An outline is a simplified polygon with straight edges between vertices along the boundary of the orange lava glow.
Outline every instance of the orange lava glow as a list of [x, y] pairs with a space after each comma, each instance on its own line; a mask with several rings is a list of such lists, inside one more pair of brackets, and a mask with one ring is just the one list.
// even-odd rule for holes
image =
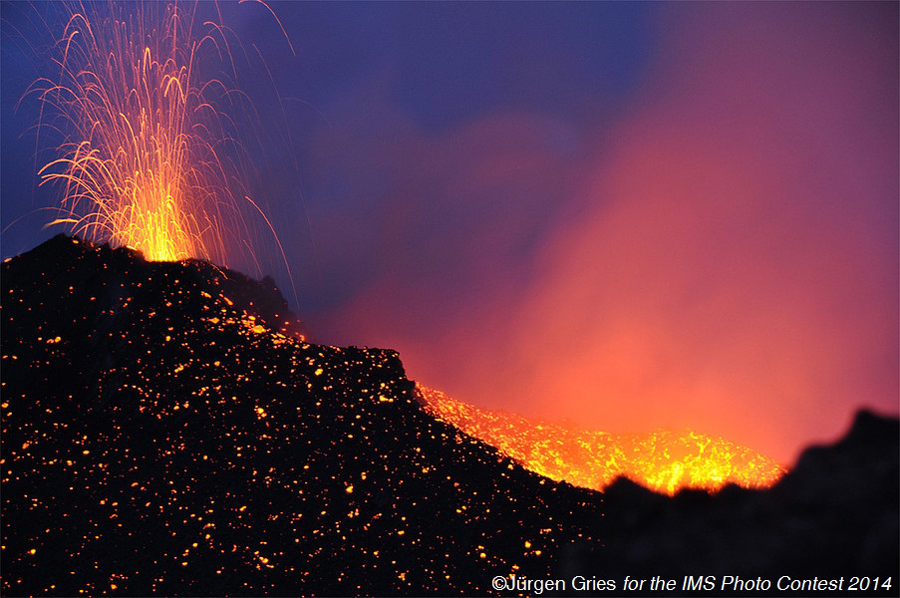
[[688, 430], [661, 430], [640, 434], [613, 434], [605, 432], [580, 430], [563, 424], [526, 418], [518, 415], [479, 408], [453, 399], [441, 392], [417, 385], [418, 391], [426, 407], [434, 416], [491, 445], [532, 471], [551, 479], [601, 491], [619, 477], [625, 477], [657, 492], [672, 495], [684, 488], [717, 491], [729, 483], [748, 488], [768, 488], [779, 480], [787, 470], [773, 460], [747, 448], [738, 446], [721, 438], [715, 438]]
[[234, 158], [227, 155], [236, 147], [233, 119], [216, 109], [216, 103], [235, 104], [236, 93], [219, 80], [201, 80], [197, 67], [203, 47], [206, 55], [231, 58], [223, 28], [207, 22], [211, 32], [197, 40], [191, 37], [193, 15], [185, 15], [176, 4], [152, 4], [127, 13], [114, 4], [102, 18], [73, 10], [59, 43], [59, 56], [55, 61], [61, 75], [57, 81], [41, 79], [33, 87], [43, 104], [42, 126], [65, 136], [56, 158], [40, 169], [42, 183], [57, 182], [64, 188], [60, 216], [49, 224], [68, 224], [72, 232], [88, 239], [138, 249], [147, 259], [169, 261], [195, 257], [225, 264], [226, 241], [240, 244], [245, 226], [237, 198], [242, 198]]

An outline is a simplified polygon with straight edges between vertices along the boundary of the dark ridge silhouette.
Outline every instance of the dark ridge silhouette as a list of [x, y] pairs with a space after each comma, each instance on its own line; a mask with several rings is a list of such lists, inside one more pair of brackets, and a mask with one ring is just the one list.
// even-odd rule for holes
[[603, 566], [631, 572], [633, 576], [661, 575], [681, 580], [684, 575], [740, 576], [744, 579], [770, 578], [773, 585], [783, 574], [798, 579], [844, 579], [843, 590], [853, 596], [867, 593], [848, 589], [853, 576], [879, 577], [882, 582], [891, 577], [891, 586], [871, 589], [873, 595], [897, 595], [900, 560], [900, 421], [860, 410], [847, 436], [832, 446], [812, 447], [803, 452], [795, 468], [769, 491], [752, 491], [729, 485], [714, 497], [699, 491], [683, 491], [669, 501], [623, 478], [607, 489], [604, 496], [608, 537], [621, 538], [620, 551], [596, 551], [580, 565], [587, 568]]
[[600, 502], [593, 495], [528, 473], [490, 448], [427, 416], [415, 401], [397, 352], [318, 346], [284, 336], [236, 298], [257, 298], [255, 283], [199, 262], [151, 263], [128, 250], [89, 246], [75, 239], [59, 237], [2, 265], [3, 436], [3, 589], [5, 594], [250, 595], [484, 593], [496, 572], [546, 577], [560, 546], [579, 536], [591, 539], [601, 519]]
[[0, 288], [2, 549], [2, 595], [423, 595], [530, 593], [491, 589], [494, 576], [565, 580], [566, 590], [546, 593], [587, 595], [572, 586], [573, 576], [612, 580], [621, 594], [623, 576], [647, 577], [695, 575], [838, 575], [893, 576], [894, 589], [874, 594], [896, 594], [898, 530], [898, 421], [861, 412], [850, 434], [835, 446], [810, 449], [783, 481], [769, 491], [682, 492], [670, 499], [621, 480], [601, 494], [548, 480], [526, 470], [483, 443], [430, 416], [418, 402], [396, 351], [311, 345], [299, 337], [300, 324], [270, 280], [262, 283], [199, 261], [148, 263], [135, 253], [60, 236], [3, 264]]

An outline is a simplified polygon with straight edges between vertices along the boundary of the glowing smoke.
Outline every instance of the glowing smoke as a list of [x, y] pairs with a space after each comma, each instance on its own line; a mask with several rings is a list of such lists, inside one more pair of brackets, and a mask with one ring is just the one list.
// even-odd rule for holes
[[388, 253], [367, 289], [326, 323], [350, 340], [399, 348], [411, 376], [465, 401], [551, 418], [570, 417], [591, 428], [618, 431], [689, 426], [790, 462], [803, 444], [839, 435], [861, 404], [896, 413], [897, 375], [897, 42], [891, 19], [840, 5], [729, 5], [672, 9], [660, 24], [668, 34], [632, 110], [595, 137], [581, 130], [569, 135], [584, 148], [568, 156], [558, 140], [567, 138], [565, 123], [521, 113], [494, 115], [439, 136], [429, 136], [404, 123], [406, 136], [348, 158], [377, 169], [414, 172], [359, 216], [359, 231], [381, 223], [376, 243]]

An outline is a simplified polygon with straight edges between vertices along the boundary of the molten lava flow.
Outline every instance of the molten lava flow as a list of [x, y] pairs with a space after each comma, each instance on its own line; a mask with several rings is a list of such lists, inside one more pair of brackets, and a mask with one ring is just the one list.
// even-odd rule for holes
[[455, 400], [438, 391], [416, 385], [427, 408], [434, 416], [495, 447], [530, 470], [555, 480], [601, 491], [618, 477], [623, 476], [656, 491], [671, 495], [684, 488], [701, 489], [714, 492], [731, 483], [748, 488], [764, 488], [772, 486], [787, 471], [776, 462], [747, 448], [737, 446], [723, 439], [711, 437], [691, 431], [662, 430], [641, 434], [617, 434], [573, 429], [557, 423], [528, 419], [518, 415], [483, 409]]
[[65, 135], [58, 157], [41, 168], [42, 183], [57, 182], [63, 185], [62, 215], [50, 224], [67, 223], [74, 232], [88, 239], [138, 249], [150, 260], [175, 260], [194, 256], [225, 264], [225, 241], [230, 240], [239, 245], [244, 238], [244, 221], [236, 198], [242, 197], [235, 159], [225, 154], [234, 149], [233, 119], [215, 109], [216, 99], [233, 103], [235, 93], [218, 80], [201, 80], [196, 72], [202, 46], [229, 57], [224, 31], [215, 24], [206, 24], [212, 31], [198, 41], [190, 39], [193, 16], [186, 18], [177, 5], [145, 4], [123, 16], [120, 5], [112, 5], [107, 16], [94, 18], [84, 11], [71, 14], [59, 43], [60, 57], [55, 61], [61, 75], [57, 81], [42, 79], [34, 86], [44, 107], [42, 126]]

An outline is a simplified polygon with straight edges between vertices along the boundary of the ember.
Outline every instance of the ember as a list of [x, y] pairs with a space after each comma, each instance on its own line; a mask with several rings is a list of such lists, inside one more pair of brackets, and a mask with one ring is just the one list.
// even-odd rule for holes
[[688, 430], [662, 430], [641, 434], [618, 434], [574, 429], [558, 423], [529, 419], [518, 415], [484, 409], [455, 400], [441, 392], [418, 385], [418, 391], [432, 414], [490, 445], [519, 462], [528, 469], [557, 481], [566, 481], [574, 485], [601, 491], [619, 477], [626, 477], [656, 491], [671, 495], [683, 488], [717, 491], [729, 483], [748, 488], [768, 488], [779, 480], [786, 470], [776, 462], [748, 448], [738, 446], [723, 439], [711, 437]]

